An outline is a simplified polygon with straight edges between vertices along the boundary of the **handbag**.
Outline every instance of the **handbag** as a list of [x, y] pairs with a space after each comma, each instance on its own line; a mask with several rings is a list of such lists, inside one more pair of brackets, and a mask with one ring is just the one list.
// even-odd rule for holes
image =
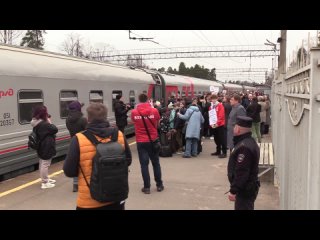
[[[161, 148], [160, 140], [159, 137], [154, 140], [152, 140], [146, 124], [145, 121], [144, 117], [140, 114], [140, 111], [139, 114], [141, 117], [143, 121], [144, 125], [145, 128], [151, 144], [152, 144], [152, 150], [154, 154], [159, 153], [159, 152]], [[152, 125], [153, 125], [150, 119], [148, 118], [150, 121]]]

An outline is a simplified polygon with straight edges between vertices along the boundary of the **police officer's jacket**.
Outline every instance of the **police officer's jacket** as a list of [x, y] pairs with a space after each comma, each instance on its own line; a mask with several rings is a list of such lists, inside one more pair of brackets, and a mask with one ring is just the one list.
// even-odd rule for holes
[[258, 146], [255, 140], [251, 136], [251, 132], [245, 134], [234, 137], [234, 142], [235, 146], [230, 156], [228, 164], [228, 177], [230, 184], [230, 193], [235, 194], [244, 192], [249, 185], [258, 182], [258, 167], [260, 155], [260, 151]]

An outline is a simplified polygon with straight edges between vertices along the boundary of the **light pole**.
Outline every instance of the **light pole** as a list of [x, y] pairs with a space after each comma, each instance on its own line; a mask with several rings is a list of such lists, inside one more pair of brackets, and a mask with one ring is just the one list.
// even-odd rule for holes
[[267, 39], [266, 38], [267, 43], [264, 43], [264, 45], [273, 46], [274, 48], [274, 56], [275, 54], [274, 59], [274, 64], [273, 62], [273, 58], [272, 61], [272, 66], [273, 78], [274, 81], [275, 77], [275, 73], [276, 59], [277, 45], [274, 43], [273, 43]]

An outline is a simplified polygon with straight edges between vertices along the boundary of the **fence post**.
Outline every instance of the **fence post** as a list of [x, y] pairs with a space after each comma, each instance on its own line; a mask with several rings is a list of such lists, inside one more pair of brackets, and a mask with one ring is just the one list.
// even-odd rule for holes
[[308, 161], [308, 178], [307, 201], [308, 199], [307, 208], [310, 209], [320, 209], [320, 144], [320, 81], [320, 47], [316, 47], [311, 49], [311, 53], [310, 62], [311, 66], [310, 79], [310, 107], [309, 130], [309, 134]]

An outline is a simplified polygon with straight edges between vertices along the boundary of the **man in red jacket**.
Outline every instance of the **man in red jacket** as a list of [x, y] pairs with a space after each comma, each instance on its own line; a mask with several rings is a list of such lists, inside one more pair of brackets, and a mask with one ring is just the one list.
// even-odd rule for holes
[[145, 194], [150, 194], [150, 178], [148, 164], [149, 166], [149, 159], [151, 160], [153, 168], [155, 181], [156, 181], [157, 191], [160, 192], [164, 190], [161, 174], [161, 168], [159, 160], [159, 153], [160, 149], [154, 150], [152, 142], [158, 139], [158, 125], [160, 118], [159, 112], [156, 108], [152, 108], [148, 102], [148, 97], [144, 94], [139, 94], [139, 103], [133, 111], [132, 109], [131, 118], [135, 126], [135, 132], [138, 152], [142, 175], [144, 183], [142, 190]]
[[[218, 102], [218, 96], [214, 94], [211, 97], [212, 106], [208, 109], [211, 110], [211, 108], [215, 108], [217, 116], [217, 123], [210, 127], [214, 128], [214, 138], [216, 145], [216, 152], [211, 154], [212, 155], [218, 155], [219, 158], [225, 158], [227, 157], [227, 153], [226, 143], [224, 140], [224, 135], [225, 115], [225, 110], [223, 104], [220, 102]], [[221, 151], [222, 149], [222, 153], [221, 155]]]

